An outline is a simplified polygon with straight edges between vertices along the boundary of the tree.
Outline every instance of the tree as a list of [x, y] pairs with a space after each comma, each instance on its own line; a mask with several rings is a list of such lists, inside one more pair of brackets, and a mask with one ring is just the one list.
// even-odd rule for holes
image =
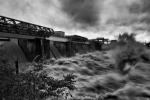
[[63, 91], [65, 91], [65, 89], [73, 90], [75, 89], [74, 82], [75, 84], [75, 80], [74, 80], [76, 76], [72, 74], [69, 74], [63, 77], [63, 79], [56, 79], [52, 77], [48, 76], [48, 74], [42, 71], [43, 67], [44, 67], [42, 63], [38, 64], [40, 63], [34, 65], [34, 69], [28, 71], [28, 72], [16, 74], [14, 70], [13, 69], [10, 65], [4, 65], [0, 66], [0, 100], [1, 100], [4, 98], [6, 100], [40, 100], [51, 96], [56, 97], [60, 96]]
[[125, 32], [125, 33], [119, 35], [118, 37], [118, 41], [121, 42], [131, 42], [136, 41], [135, 38], [136, 34], [134, 33], [129, 34]]

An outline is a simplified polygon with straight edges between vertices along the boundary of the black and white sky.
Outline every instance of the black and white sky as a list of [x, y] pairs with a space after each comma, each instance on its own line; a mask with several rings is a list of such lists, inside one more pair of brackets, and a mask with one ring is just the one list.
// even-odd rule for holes
[[126, 32], [132, 33], [133, 32], [137, 34], [137, 39], [143, 41], [149, 41], [150, 39], [150, 0], [0, 0], [0, 15], [6, 16], [25, 21], [45, 26], [50, 27], [57, 31], [64, 31], [67, 35], [71, 35], [75, 34], [87, 37], [88, 39], [99, 37], [104, 37], [112, 39], [117, 37], [118, 34]]

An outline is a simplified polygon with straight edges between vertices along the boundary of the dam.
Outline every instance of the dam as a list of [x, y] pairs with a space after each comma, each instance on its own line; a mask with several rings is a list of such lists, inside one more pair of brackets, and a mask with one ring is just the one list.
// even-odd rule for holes
[[14, 59], [14, 61], [25, 62], [25, 61], [30, 62], [36, 59], [37, 61], [42, 58], [46, 59], [50, 59], [52, 58], [57, 59], [63, 57], [69, 57], [73, 56], [77, 53], [81, 54], [83, 53], [90, 52], [98, 50], [101, 50], [101, 47], [107, 40], [108, 39], [100, 38], [90, 40], [84, 37], [76, 35], [65, 35], [65, 32], [59, 31], [55, 31], [51, 28], [49, 28], [42, 26], [26, 22], [2, 16], [0, 16], [0, 49], [7, 52], [6, 55], [8, 55], [8, 58], [11, 58], [12, 62]]

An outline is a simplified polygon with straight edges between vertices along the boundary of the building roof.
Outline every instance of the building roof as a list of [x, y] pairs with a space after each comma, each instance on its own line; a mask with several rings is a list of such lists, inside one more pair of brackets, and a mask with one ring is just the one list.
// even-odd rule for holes
[[69, 36], [65, 36], [71, 41], [75, 41], [84, 42], [88, 41], [88, 39], [84, 37], [77, 35], [71, 35]]

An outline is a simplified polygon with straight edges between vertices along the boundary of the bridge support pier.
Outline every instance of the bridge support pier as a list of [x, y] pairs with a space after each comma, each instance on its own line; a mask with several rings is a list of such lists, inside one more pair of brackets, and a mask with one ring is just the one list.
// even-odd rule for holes
[[40, 39], [41, 47], [41, 57], [43, 60], [45, 55], [44, 48], [44, 39]]

